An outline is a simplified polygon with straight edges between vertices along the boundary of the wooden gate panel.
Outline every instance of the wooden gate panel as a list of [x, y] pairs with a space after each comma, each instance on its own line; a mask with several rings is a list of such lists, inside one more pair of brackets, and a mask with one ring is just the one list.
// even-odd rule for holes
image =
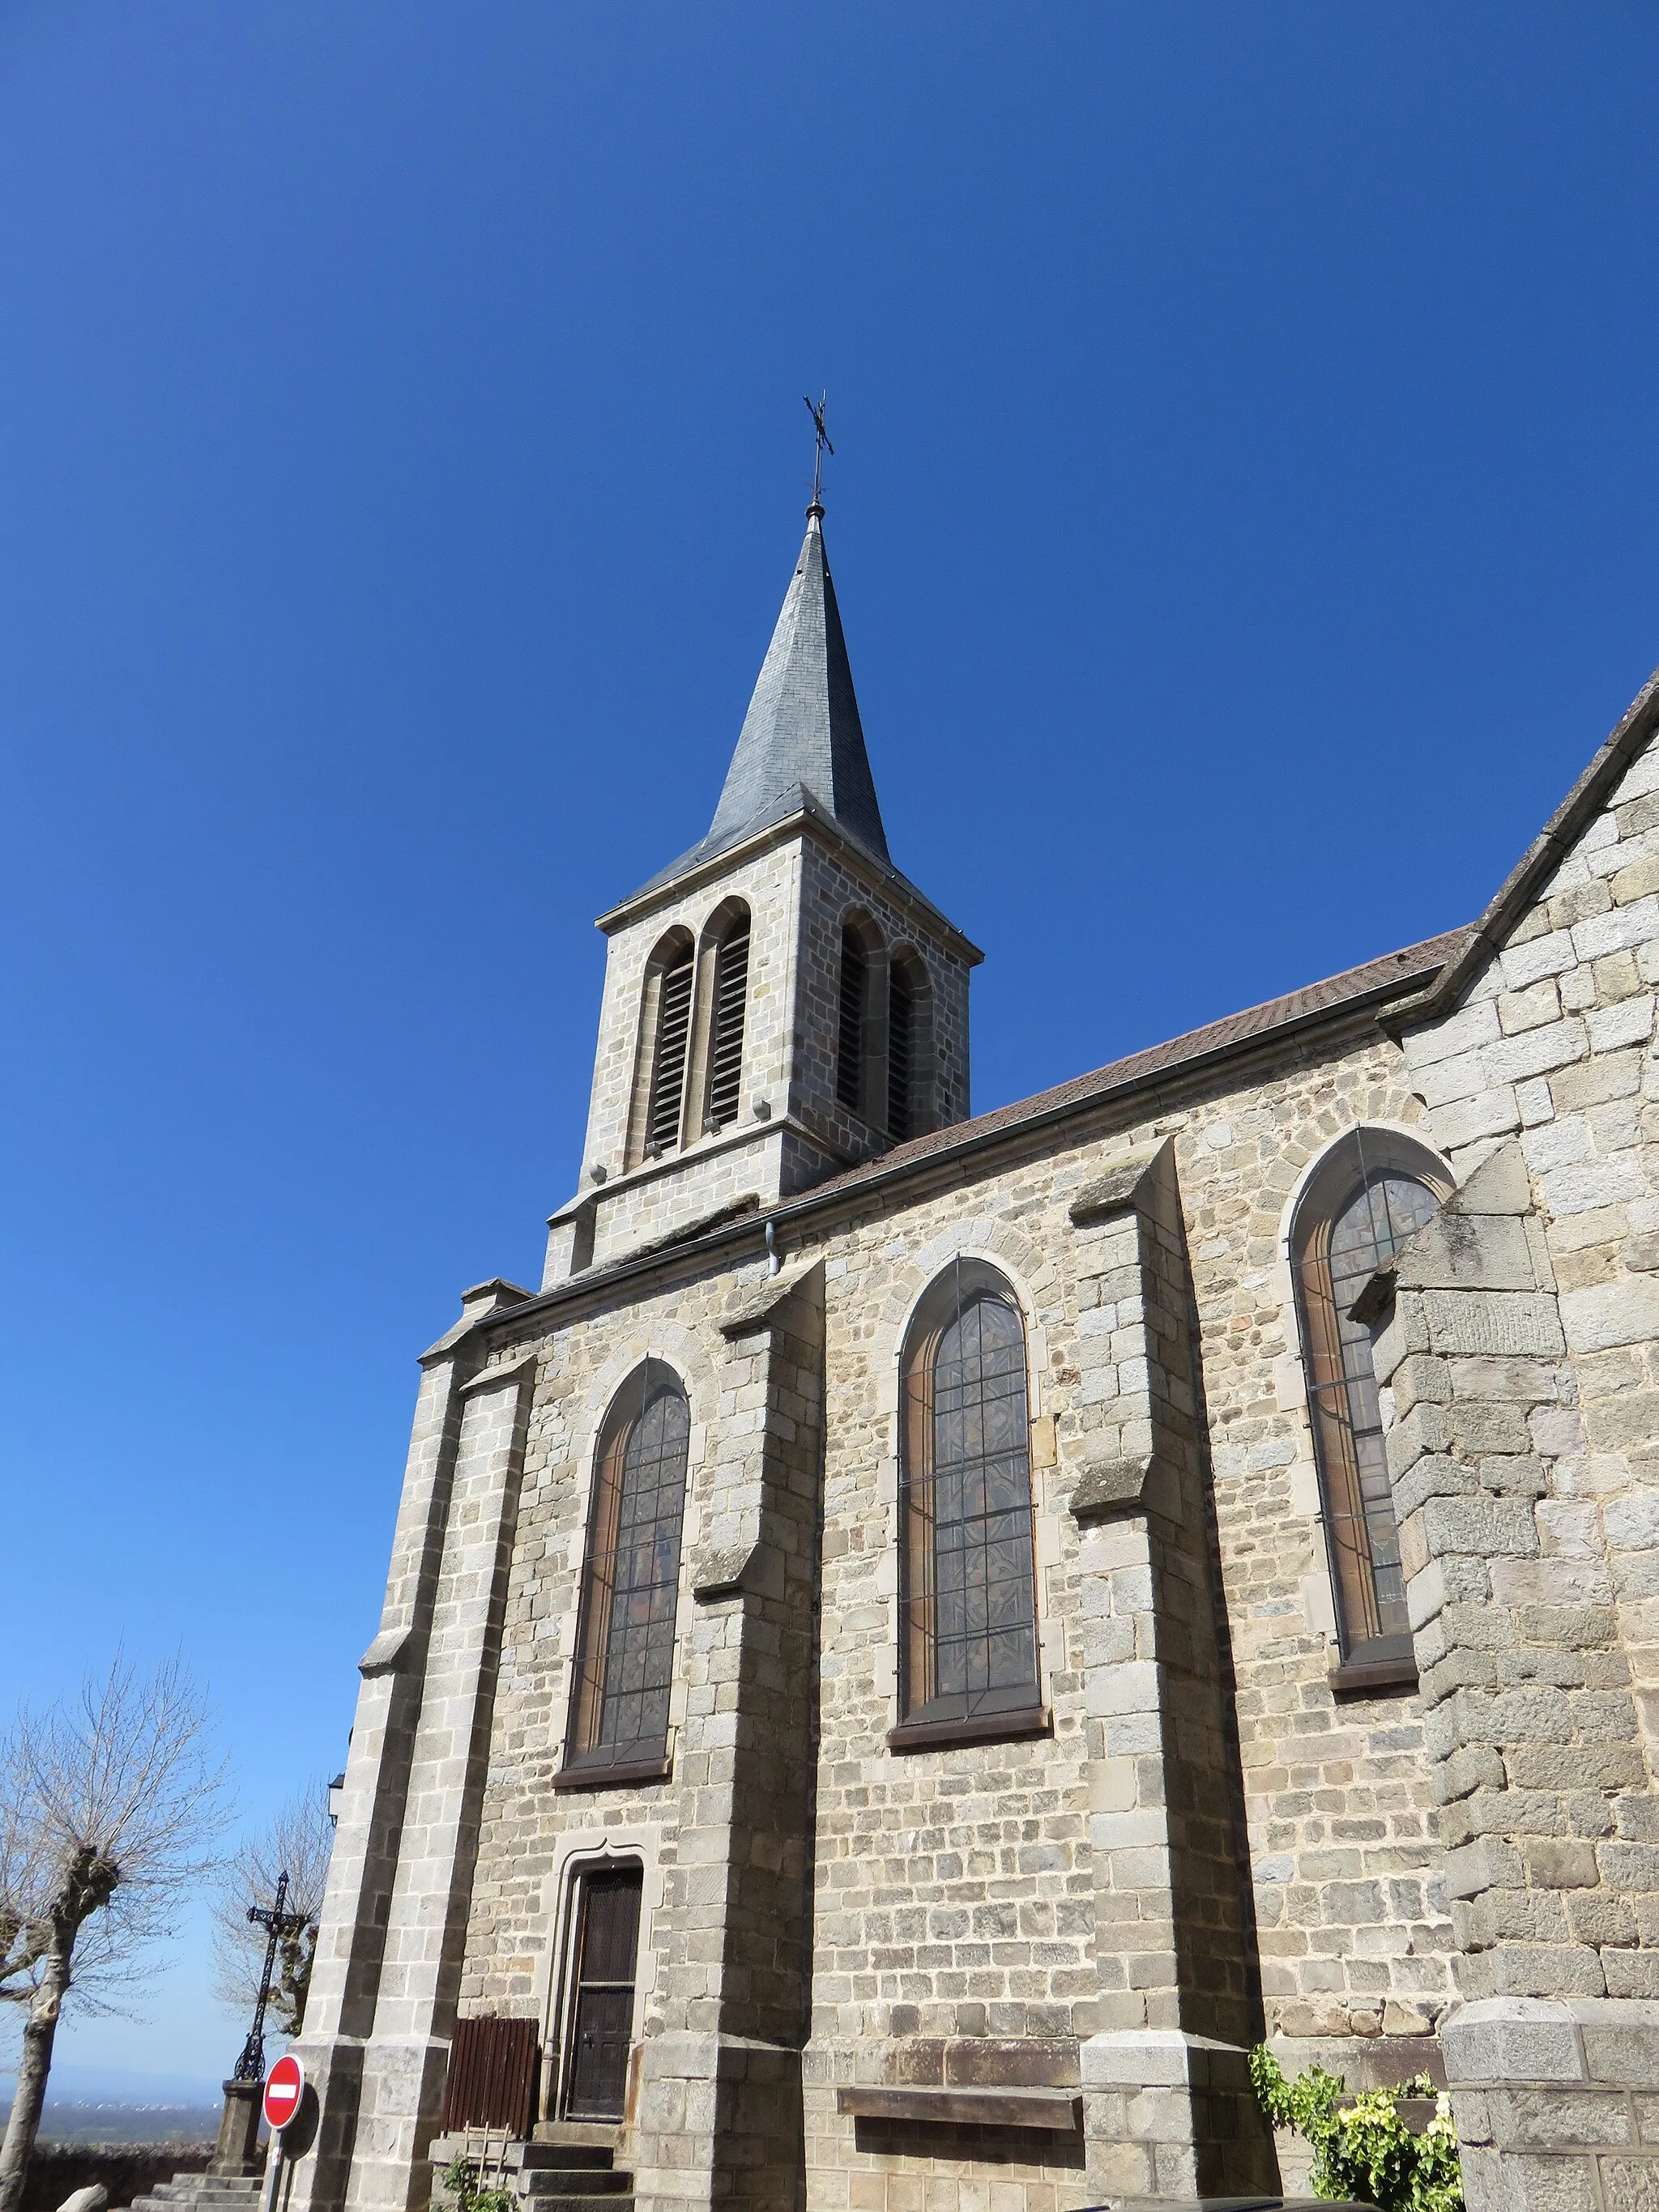
[[445, 2132], [481, 2129], [527, 2137], [532, 2120], [540, 2051], [534, 2020], [476, 2017], [458, 2021], [452, 2043], [443, 2117]]

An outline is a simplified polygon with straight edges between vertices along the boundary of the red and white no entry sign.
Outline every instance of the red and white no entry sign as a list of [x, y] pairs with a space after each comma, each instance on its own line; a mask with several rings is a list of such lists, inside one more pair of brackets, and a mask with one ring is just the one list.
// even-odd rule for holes
[[295, 2117], [303, 2094], [305, 2080], [302, 2065], [293, 2054], [286, 2054], [276, 2062], [266, 2078], [264, 2094], [264, 2113], [268, 2124], [274, 2130], [279, 2130]]

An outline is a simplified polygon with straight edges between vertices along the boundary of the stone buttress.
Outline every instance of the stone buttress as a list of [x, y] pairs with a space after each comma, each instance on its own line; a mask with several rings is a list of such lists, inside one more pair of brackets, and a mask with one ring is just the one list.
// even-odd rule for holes
[[295, 2209], [420, 2206], [426, 2200], [425, 2148], [437, 2130], [455, 2014], [534, 1357], [472, 1372], [474, 1323], [525, 1294], [495, 1282], [466, 1296], [462, 1322], [425, 1358], [380, 1631], [360, 1664], [362, 1678], [304, 2033], [297, 2048], [319, 2106], [314, 2149], [299, 2163], [287, 2202]]
[[815, 1721], [823, 1344], [823, 1272], [816, 1267], [770, 1279], [740, 1296], [724, 1322], [714, 1495], [704, 1545], [692, 1561], [688, 1700], [675, 1760], [683, 1808], [679, 1861], [667, 1887], [659, 1934], [661, 2030], [645, 2043], [630, 2154], [641, 2205], [791, 2207], [802, 2161], [801, 2062], [809, 2007], [811, 1820]]
[[1235, 2193], [1273, 2185], [1273, 2150], [1250, 2096], [1243, 2047], [1261, 2033], [1242, 1846], [1242, 1788], [1231, 1733], [1205, 1435], [1200, 1425], [1184, 1231], [1170, 1144], [1129, 1160], [1072, 1203], [1078, 1248], [1080, 1461], [1070, 1510], [1082, 1533], [1091, 1815], [1096, 1906], [1097, 2028], [1080, 2050], [1089, 2181], [1112, 2198]]

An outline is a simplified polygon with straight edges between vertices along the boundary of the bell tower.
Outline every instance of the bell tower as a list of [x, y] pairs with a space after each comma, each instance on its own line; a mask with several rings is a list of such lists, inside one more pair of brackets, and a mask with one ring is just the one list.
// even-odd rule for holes
[[875, 1154], [968, 1115], [969, 971], [983, 957], [892, 864], [872, 774], [815, 494], [800, 550], [707, 836], [598, 921], [608, 940], [606, 975], [580, 1189], [552, 1218], [544, 1286], [663, 1239], [691, 1235], [728, 1215], [766, 1207]]

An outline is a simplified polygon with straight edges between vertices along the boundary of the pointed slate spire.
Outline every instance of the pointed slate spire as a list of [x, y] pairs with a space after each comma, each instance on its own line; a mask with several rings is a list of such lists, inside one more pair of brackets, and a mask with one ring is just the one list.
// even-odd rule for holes
[[821, 527], [823, 508], [814, 501], [799, 557], [750, 702], [705, 847], [714, 848], [735, 841], [750, 823], [759, 826], [787, 795], [801, 787], [863, 846], [885, 862], [889, 856]]

